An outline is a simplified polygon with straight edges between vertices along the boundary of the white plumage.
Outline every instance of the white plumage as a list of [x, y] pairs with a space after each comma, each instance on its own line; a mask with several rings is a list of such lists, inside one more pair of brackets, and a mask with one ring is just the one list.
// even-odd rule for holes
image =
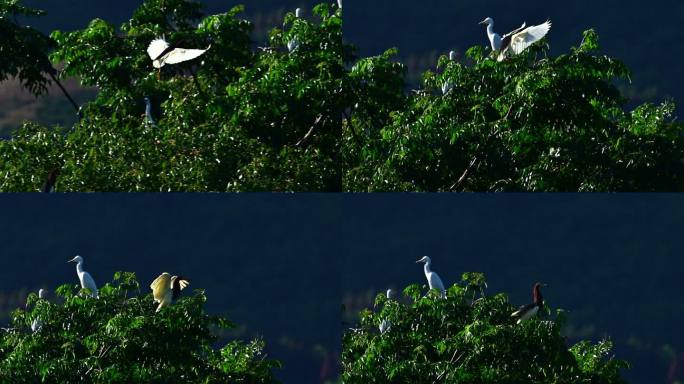
[[388, 300], [393, 298], [394, 296], [394, 291], [392, 289], [388, 289], [386, 292], [386, 297]]
[[295, 51], [300, 45], [299, 40], [295, 37], [290, 40], [287, 42], [288, 51], [291, 52]]
[[536, 283], [533, 287], [532, 294], [533, 298], [533, 302], [529, 304], [521, 306], [516, 311], [511, 314], [511, 317], [518, 318], [517, 323], [518, 324], [536, 315], [544, 304], [544, 300], [541, 292], [541, 288], [547, 286], [546, 284]]
[[[295, 51], [300, 45], [300, 43], [297, 37], [295, 36], [288, 41], [287, 44], [288, 51], [291, 52]], [[295, 17], [297, 18], [301, 18], [302, 14], [302, 12], [301, 8], [296, 8], [295, 13]]]
[[507, 56], [520, 54], [530, 46], [545, 37], [551, 29], [551, 22], [547, 21], [539, 25], [527, 27], [525, 23], [519, 28], [507, 34], [502, 37], [494, 32], [494, 22], [492, 18], [488, 17], [479, 24], [487, 24], [487, 33], [493, 51], [498, 53], [497, 61], [503, 61]]
[[538, 313], [539, 307], [535, 306], [530, 308], [523, 307], [511, 314], [511, 317], [520, 317], [517, 321], [518, 324], [532, 317]]
[[[453, 85], [450, 81], [446, 81], [442, 83], [442, 94], [445, 95], [450, 91], [453, 89]], [[453, 61], [457, 61], [457, 56], [456, 52], [452, 50], [452, 51], [449, 52], [449, 60]]]
[[388, 331], [391, 326], [391, 324], [388, 319], [383, 319], [380, 324], [379, 326], [379, 330], [381, 334], [383, 334], [387, 331]]
[[430, 266], [431, 268], [431, 259], [427, 256], [426, 255], [415, 263], [425, 263], [424, 268], [424, 272], [429, 285], [430, 290], [435, 289], [439, 290], [442, 296], [444, 296], [446, 292], [445, 288], [441, 279], [437, 273], [431, 271]]
[[442, 94], [445, 95], [450, 91], [453, 89], [453, 85], [451, 82], [447, 81], [444, 81], [442, 85]]
[[[387, 331], [388, 331], [391, 326], [391, 322], [387, 319], [383, 319], [380, 324], [379, 327], [380, 333], [383, 334]], [[386, 297], [388, 301], [389, 300], [393, 298], [394, 293], [392, 289], [388, 289], [386, 293]]]
[[86, 288], [90, 290], [91, 294], [91, 297], [98, 298], [98, 290], [95, 282], [91, 275], [87, 272], [83, 270], [83, 257], [77, 255], [72, 259], [67, 262], [77, 262], [76, 268], [80, 283], [82, 288]]
[[[33, 321], [31, 325], [31, 328], [32, 332], [33, 332], [39, 331], [43, 324], [42, 320], [38, 317], [36, 317]], [[38, 295], [39, 299], [45, 299], [47, 295], [47, 293], [45, 289], [40, 289]]]
[[153, 292], [153, 297], [155, 302], [159, 303], [156, 312], [160, 311], [162, 307], [169, 306], [177, 299], [180, 294], [180, 291], [187, 287], [190, 284], [188, 280], [182, 277], [176, 276], [172, 276], [168, 273], [164, 272], [153, 281], [150, 286]]
[[205, 49], [195, 49], [171, 48], [169, 44], [162, 38], [152, 40], [147, 50], [149, 56], [153, 61], [154, 68], [160, 68], [167, 64], [176, 64], [194, 59], [204, 54], [211, 46]]

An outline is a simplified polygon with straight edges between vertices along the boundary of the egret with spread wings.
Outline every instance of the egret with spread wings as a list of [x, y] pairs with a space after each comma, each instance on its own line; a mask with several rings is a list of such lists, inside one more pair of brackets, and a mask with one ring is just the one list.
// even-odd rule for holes
[[177, 300], [180, 295], [181, 290], [190, 285], [189, 280], [181, 276], [172, 276], [168, 273], [164, 272], [153, 281], [150, 286], [153, 292], [153, 297], [155, 302], [159, 303], [156, 312], [160, 311], [161, 308], [170, 305]]
[[147, 50], [148, 54], [152, 60], [154, 68], [160, 69], [167, 64], [176, 64], [194, 59], [204, 54], [211, 46], [205, 49], [191, 49], [177, 48], [170, 46], [166, 40], [162, 38], [158, 38], [151, 42]]
[[519, 28], [503, 36], [503, 38], [498, 34], [494, 32], [494, 22], [492, 18], [488, 17], [479, 24], [487, 25], [487, 33], [493, 51], [498, 53], [497, 61], [502, 61], [508, 56], [520, 54], [530, 46], [539, 41], [547, 35], [551, 28], [551, 22], [547, 21], [539, 25], [527, 27], [525, 23]]

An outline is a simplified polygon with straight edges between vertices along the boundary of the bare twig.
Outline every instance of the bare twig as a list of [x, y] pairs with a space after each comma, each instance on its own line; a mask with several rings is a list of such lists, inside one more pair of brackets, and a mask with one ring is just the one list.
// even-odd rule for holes
[[295, 144], [295, 146], [299, 147], [303, 145], [312, 135], [315, 129], [323, 119], [323, 115], [319, 115], [314, 123], [304, 137]]
[[462, 184], [466, 181], [478, 160], [478, 156], [475, 156], [470, 163], [457, 182], [453, 184], [450, 188], [450, 191], [456, 191], [456, 190], [461, 188]]
[[75, 109], [78, 115], [80, 112], [80, 108], [67, 91], [62, 84], [55, 75], [56, 70], [53, 69], [48, 71], [52, 79], [58, 86], [66, 97], [70, 102]]
[[[465, 351], [461, 353], [457, 359], [455, 361], [454, 359], [458, 350], [455, 350], [449, 362], [449, 364], [454, 364], [458, 362], [463, 356], [465, 352]], [[431, 383], [434, 384], [435, 384], [442, 379], [442, 378], [446, 373], [446, 369]]]

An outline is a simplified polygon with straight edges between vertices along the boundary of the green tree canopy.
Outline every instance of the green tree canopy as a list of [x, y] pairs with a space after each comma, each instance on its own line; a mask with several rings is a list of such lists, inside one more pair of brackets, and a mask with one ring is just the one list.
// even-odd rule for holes
[[[286, 15], [283, 27], [272, 30], [266, 47], [252, 47], [250, 22], [237, 18], [243, 7], [236, 7], [223, 14], [204, 16], [200, 3], [188, 0], [146, 0], [119, 29], [100, 19], [93, 20], [85, 29], [68, 33], [56, 31], [51, 34], [57, 45], [51, 56], [52, 60], [63, 65], [61, 76], [77, 77], [83, 84], [100, 89], [95, 100], [83, 106], [81, 120], [72, 127], [45, 127], [28, 122], [8, 141], [0, 143], [0, 191], [37, 191], [50, 170], [60, 169], [57, 191], [235, 191], [276, 190], [288, 191], [341, 190], [339, 156], [342, 79], [345, 73], [342, 59], [341, 10], [326, 4], [318, 5], [307, 18], [297, 18], [291, 13]], [[212, 48], [199, 59], [155, 70], [146, 50], [151, 40], [164, 36], [170, 43], [187, 48]], [[151, 124], [144, 116], [146, 95], [157, 110], [156, 124]], [[295, 38], [299, 43], [297, 49], [289, 52], [286, 44]]]
[[[623, 383], [619, 370], [628, 366], [626, 362], [614, 359], [611, 354], [611, 343], [605, 340], [594, 345], [584, 340], [568, 348], [566, 339], [560, 333], [565, 319], [561, 310], [556, 315], [544, 314], [517, 324], [511, 314], [515, 309], [504, 294], [486, 295], [484, 275], [469, 273], [464, 275], [463, 283], [448, 288], [447, 297], [443, 298], [434, 290], [423, 295], [425, 290], [416, 284], [404, 289], [405, 298], [389, 299], [382, 293], [375, 300], [376, 311], [362, 310], [358, 327], [344, 334], [342, 361], [342, 380], [346, 383], [372, 383], [407, 382], [419, 384], [448, 383]], [[379, 326], [385, 320], [389, 326], [382, 334], [379, 330]]]
[[0, 0], [0, 54], [3, 58], [0, 62], [0, 82], [4, 81], [11, 77], [17, 78], [25, 88], [35, 95], [46, 93], [50, 81], [44, 76], [54, 71], [47, 54], [54, 46], [53, 41], [36, 29], [29, 27], [21, 27], [17, 22], [17, 18], [23, 16], [40, 16], [44, 14], [42, 11], [22, 6], [19, 0]]
[[484, 47], [473, 47], [467, 53], [466, 64], [440, 57], [438, 73], [426, 72], [422, 89], [406, 95], [404, 91], [404, 66], [390, 60], [395, 52], [391, 50], [380, 56], [359, 60], [351, 70], [350, 86], [358, 102], [344, 125], [344, 189], [356, 191], [684, 191], [684, 145], [681, 126], [673, 122], [674, 105], [670, 102], [659, 105], [645, 104], [627, 112], [626, 101], [616, 86], [616, 80], [629, 79], [629, 71], [621, 62], [598, 53], [598, 37], [592, 29], [585, 32], [581, 45], [558, 57], [549, 57], [546, 44], [535, 45], [522, 54], [500, 63], [493, 59]]
[[[234, 340], [217, 349], [215, 333], [231, 328], [232, 324], [225, 318], [208, 315], [203, 308], [207, 299], [203, 291], [197, 289], [193, 295], [182, 298], [174, 305], [155, 312], [156, 305], [150, 294], [141, 295], [139, 285], [132, 273], [117, 273], [113, 282], [100, 288], [98, 300], [78, 294], [79, 286], [63, 285], [57, 289], [58, 301], [38, 299], [34, 293], [29, 295], [27, 308], [14, 311], [11, 328], [0, 330], [0, 375], [4, 382], [21, 383], [47, 382], [52, 383], [80, 382], [85, 383], [126, 383], [137, 382], [160, 383], [176, 382], [199, 383], [274, 383], [272, 369], [279, 367], [279, 362], [266, 359], [263, 351], [264, 343], [260, 339], [249, 342]], [[43, 325], [34, 332], [29, 328], [36, 318]]]

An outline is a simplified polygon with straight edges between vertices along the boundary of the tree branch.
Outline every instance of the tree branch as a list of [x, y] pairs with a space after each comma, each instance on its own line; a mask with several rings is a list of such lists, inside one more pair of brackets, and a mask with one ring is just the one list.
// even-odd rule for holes
[[47, 70], [50, 75], [52, 79], [59, 87], [63, 93], [70, 102], [75, 109], [78, 115], [79, 114], [80, 116], [80, 108], [58, 79], [55, 75], [56, 69], [55, 71], [53, 67], [52, 70]]
[[478, 156], [475, 156], [472, 160], [469, 165], [456, 183], [453, 184], [449, 189], [453, 192], [461, 188], [462, 184], [466, 181], [474, 167], [477, 162], [478, 164]]
[[323, 114], [319, 115], [314, 123], [304, 137], [295, 144], [296, 148], [301, 146], [308, 141], [308, 140], [312, 135], [315, 129], [323, 119]]

